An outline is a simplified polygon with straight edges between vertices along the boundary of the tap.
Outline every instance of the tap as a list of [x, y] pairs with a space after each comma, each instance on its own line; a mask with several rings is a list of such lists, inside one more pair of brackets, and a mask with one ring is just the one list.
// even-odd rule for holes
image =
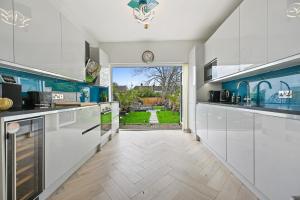
[[268, 81], [262, 80], [264, 81], [260, 81], [257, 86], [257, 101], [256, 99], [257, 106], [260, 106], [260, 86], [262, 83], [266, 83], [269, 87], [269, 89], [272, 89], [272, 86], [270, 82]]
[[247, 87], [246, 100], [247, 105], [250, 105], [251, 104], [250, 91], [250, 85], [248, 81], [243, 80], [239, 82], [238, 82], [237, 86], [238, 94], [239, 97], [239, 91], [240, 87], [243, 83], [246, 84]]

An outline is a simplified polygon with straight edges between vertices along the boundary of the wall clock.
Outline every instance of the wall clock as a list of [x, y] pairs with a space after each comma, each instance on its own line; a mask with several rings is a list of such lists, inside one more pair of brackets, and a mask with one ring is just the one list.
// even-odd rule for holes
[[149, 64], [153, 62], [154, 60], [154, 53], [152, 51], [146, 50], [148, 51], [143, 52], [142, 57], [143, 62]]

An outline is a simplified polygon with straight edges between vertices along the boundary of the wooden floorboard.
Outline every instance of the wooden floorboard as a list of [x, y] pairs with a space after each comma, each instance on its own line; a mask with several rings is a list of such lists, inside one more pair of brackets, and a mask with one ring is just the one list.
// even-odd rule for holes
[[178, 130], [165, 131], [122, 131], [109, 143], [103, 147], [102, 151], [98, 153], [94, 156], [86, 163], [66, 182], [48, 199], [50, 200], [159, 200], [253, 200], [257, 199], [209, 150], [201, 144], [193, 139], [190, 134], [185, 134]]

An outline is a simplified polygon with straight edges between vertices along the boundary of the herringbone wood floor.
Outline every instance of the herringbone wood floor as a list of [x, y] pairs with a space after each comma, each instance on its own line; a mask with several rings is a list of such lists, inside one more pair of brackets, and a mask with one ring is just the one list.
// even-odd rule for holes
[[192, 139], [191, 135], [172, 130], [174, 131], [141, 131], [135, 132], [127, 131], [123, 131], [104, 147], [101, 152], [97, 154], [93, 157], [62, 186], [50, 199], [55, 200], [151, 200], [210, 200], [214, 199], [219, 200], [253, 200], [257, 198], [233, 175], [222, 165], [220, 161], [202, 145], [198, 142]]

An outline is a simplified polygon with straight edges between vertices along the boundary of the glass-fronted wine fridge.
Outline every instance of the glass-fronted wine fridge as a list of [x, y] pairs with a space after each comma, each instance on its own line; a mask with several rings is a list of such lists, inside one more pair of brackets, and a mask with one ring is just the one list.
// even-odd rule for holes
[[7, 200], [33, 200], [37, 198], [44, 188], [44, 117], [36, 117], [38, 118], [33, 118], [15, 121], [10, 121], [5, 123], [6, 141], [6, 163], [7, 185]]

